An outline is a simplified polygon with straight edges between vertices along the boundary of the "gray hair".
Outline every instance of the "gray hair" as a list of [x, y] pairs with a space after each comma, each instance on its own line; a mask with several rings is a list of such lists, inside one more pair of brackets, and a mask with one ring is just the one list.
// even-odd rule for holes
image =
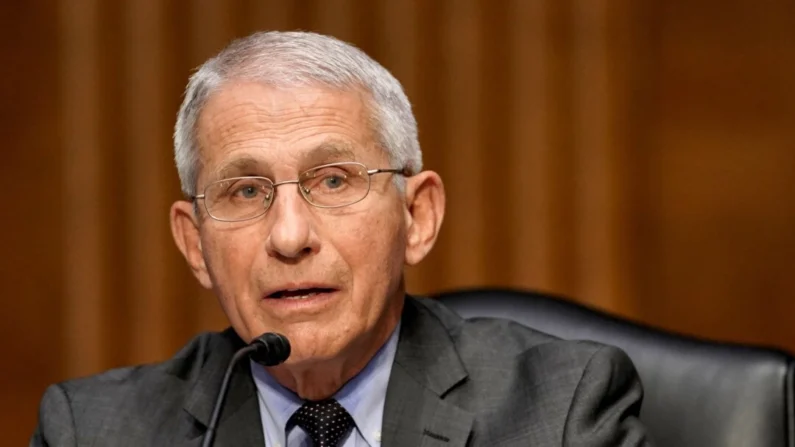
[[369, 93], [372, 121], [378, 142], [387, 151], [390, 162], [394, 168], [405, 169], [413, 175], [422, 169], [422, 157], [417, 134], [417, 126], [410, 103], [399, 82], [391, 73], [355, 46], [331, 37], [309, 32], [258, 32], [233, 42], [214, 57], [205, 62], [190, 78], [177, 118], [174, 135], [175, 160], [183, 192], [189, 196], [195, 195], [200, 162], [196, 136], [197, 121], [204, 106], [212, 93], [229, 80], [251, 80], [279, 87], [291, 87], [319, 85], [342, 90], [361, 88]]

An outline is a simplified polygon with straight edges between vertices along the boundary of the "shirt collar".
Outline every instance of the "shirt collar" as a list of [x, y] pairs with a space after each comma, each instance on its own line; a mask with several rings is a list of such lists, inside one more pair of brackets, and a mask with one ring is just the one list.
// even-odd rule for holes
[[[350, 413], [362, 438], [372, 447], [380, 446], [380, 441], [386, 392], [399, 338], [400, 324], [399, 322], [387, 341], [361, 371], [344, 385], [333, 397]], [[290, 390], [281, 385], [260, 365], [251, 360], [251, 368], [261, 404], [260, 408], [266, 410], [274, 424], [285, 433], [287, 423], [292, 414], [303, 404], [303, 400]]]

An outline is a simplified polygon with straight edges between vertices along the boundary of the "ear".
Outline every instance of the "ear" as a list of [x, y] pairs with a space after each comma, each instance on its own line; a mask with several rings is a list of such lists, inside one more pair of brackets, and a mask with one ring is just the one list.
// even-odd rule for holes
[[173, 237], [176, 244], [188, 263], [194, 275], [204, 288], [211, 289], [212, 283], [205, 262], [201, 243], [198, 219], [194, 212], [194, 207], [193, 203], [185, 201], [177, 201], [171, 206], [170, 215], [171, 228]]
[[406, 204], [407, 240], [405, 257], [407, 265], [415, 265], [425, 258], [436, 242], [444, 216], [445, 204], [445, 194], [443, 184], [439, 175], [432, 171], [424, 171], [406, 179]]

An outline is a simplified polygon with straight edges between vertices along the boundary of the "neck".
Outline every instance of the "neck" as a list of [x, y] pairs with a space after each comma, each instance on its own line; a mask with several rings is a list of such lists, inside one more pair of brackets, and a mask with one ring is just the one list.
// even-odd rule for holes
[[397, 326], [402, 310], [402, 304], [394, 315], [387, 315], [382, 323], [377, 325], [373, 332], [364, 336], [334, 359], [300, 367], [289, 368], [285, 365], [268, 368], [269, 374], [283, 386], [294, 392], [302, 399], [315, 401], [330, 398], [335, 394], [350, 380], [362, 371], [387, 341]]

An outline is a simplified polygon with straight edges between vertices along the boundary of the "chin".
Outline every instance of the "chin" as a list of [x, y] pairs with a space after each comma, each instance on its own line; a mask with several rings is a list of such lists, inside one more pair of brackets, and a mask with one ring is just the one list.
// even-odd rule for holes
[[326, 351], [318, 352], [303, 352], [299, 350], [297, 352], [292, 350], [290, 357], [283, 363], [287, 366], [292, 367], [306, 368], [315, 366], [319, 364], [324, 364], [336, 359], [341, 355], [337, 352], [324, 352]]
[[311, 364], [329, 362], [344, 356], [344, 352], [350, 343], [350, 342], [341, 343], [340, 337], [326, 331], [321, 337], [312, 337], [290, 336], [289, 331], [286, 335], [290, 341], [291, 345], [291, 354], [286, 363], [292, 365]]

